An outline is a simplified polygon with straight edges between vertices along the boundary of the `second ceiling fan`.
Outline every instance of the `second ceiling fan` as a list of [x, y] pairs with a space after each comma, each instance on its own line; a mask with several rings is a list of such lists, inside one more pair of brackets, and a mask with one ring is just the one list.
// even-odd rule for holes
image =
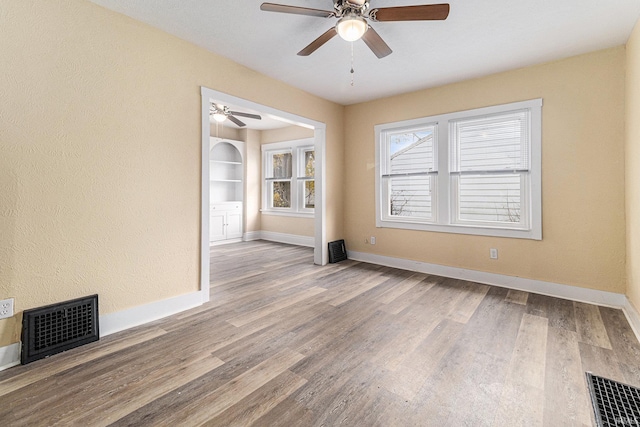
[[238, 116], [261, 120], [261, 116], [256, 114], [246, 113], [244, 112], [232, 111], [226, 106], [219, 104], [211, 103], [210, 110], [210, 116], [215, 122], [221, 123], [228, 119], [239, 127], [244, 127], [247, 125], [234, 116]]
[[337, 34], [347, 41], [354, 41], [361, 38], [378, 58], [383, 58], [393, 52], [375, 30], [369, 24], [367, 19], [377, 22], [436, 20], [445, 20], [448, 16], [450, 8], [449, 4], [437, 4], [378, 8], [369, 10], [369, 0], [334, 0], [334, 10], [332, 11], [270, 3], [261, 4], [261, 10], [265, 11], [303, 15], [327, 18], [333, 17], [339, 18], [335, 26], [328, 30], [298, 53], [301, 56], [308, 56], [331, 39]]

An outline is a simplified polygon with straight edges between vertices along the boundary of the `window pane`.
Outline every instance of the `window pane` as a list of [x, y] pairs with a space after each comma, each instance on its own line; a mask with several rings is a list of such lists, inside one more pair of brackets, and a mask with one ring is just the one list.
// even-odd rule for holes
[[529, 169], [528, 151], [528, 116], [526, 111], [517, 111], [510, 113], [464, 120], [455, 122], [453, 127], [455, 148], [453, 152], [453, 170], [462, 171], [520, 169]]
[[458, 187], [459, 201], [458, 211], [460, 220], [509, 223], [521, 223], [521, 182], [522, 176], [518, 174], [508, 174], [506, 175], [462, 175], [458, 177]]
[[432, 215], [431, 180], [430, 176], [413, 176], [409, 177], [396, 177], [390, 178], [389, 205], [389, 211], [392, 216], [410, 217], [425, 219], [430, 219]]
[[429, 127], [423, 129], [410, 132], [398, 132], [390, 134], [389, 143], [390, 169], [388, 173], [393, 174], [414, 173], [435, 170], [434, 163], [434, 150], [433, 137], [434, 131], [433, 127]]
[[291, 183], [287, 181], [277, 181], [272, 183], [272, 207], [281, 208], [287, 208], [291, 207]]
[[305, 151], [304, 154], [304, 159], [305, 163], [304, 170], [304, 176], [307, 177], [314, 177], [315, 175], [315, 153], [312, 149], [311, 151]]
[[281, 153], [279, 154], [273, 154], [272, 158], [273, 164], [273, 174], [272, 178], [291, 178], [292, 174], [292, 153]]
[[305, 196], [304, 198], [305, 202], [304, 207], [307, 209], [314, 209], [315, 205], [315, 182], [313, 181], [306, 181], [304, 184], [305, 192]]

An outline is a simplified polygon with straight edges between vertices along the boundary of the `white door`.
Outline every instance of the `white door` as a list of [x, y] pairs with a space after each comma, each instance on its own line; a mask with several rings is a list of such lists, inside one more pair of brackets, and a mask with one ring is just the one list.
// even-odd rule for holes
[[242, 237], [242, 214], [241, 210], [233, 211], [227, 211], [227, 228], [226, 233], [227, 239], [240, 238]]
[[226, 221], [226, 213], [223, 211], [218, 211], [212, 210], [210, 214], [210, 241], [212, 242], [226, 239], [225, 225]]

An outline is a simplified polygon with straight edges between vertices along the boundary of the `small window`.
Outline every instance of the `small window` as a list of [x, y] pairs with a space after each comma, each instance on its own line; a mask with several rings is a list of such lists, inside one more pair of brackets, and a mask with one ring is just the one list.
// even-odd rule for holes
[[301, 199], [303, 203], [301, 207], [302, 210], [313, 210], [315, 206], [315, 152], [313, 148], [301, 148], [301, 157], [304, 161], [300, 163], [301, 170], [298, 175], [301, 187], [303, 187], [301, 191], [303, 196]]
[[526, 198], [530, 173], [529, 153], [530, 149], [529, 110], [520, 110], [483, 117], [455, 120], [451, 122], [451, 151], [452, 198], [454, 209], [453, 223], [461, 224], [495, 226], [520, 229], [529, 228], [528, 199]]
[[302, 216], [312, 216], [315, 208], [315, 152], [313, 146], [313, 140], [309, 139], [269, 144], [262, 145], [263, 157], [263, 213]]
[[541, 99], [528, 101], [376, 126], [376, 223], [378, 227], [385, 227], [535, 239], [541, 239]]
[[434, 137], [437, 130], [435, 126], [429, 125], [411, 129], [389, 132], [384, 143], [385, 159], [383, 178], [383, 187], [384, 197], [388, 202], [383, 216], [388, 220], [401, 219], [408, 221], [419, 221], [430, 222], [434, 221], [436, 200], [432, 190], [435, 184], [437, 167], [434, 161]]
[[290, 151], [275, 151], [267, 153], [266, 170], [266, 182], [268, 189], [268, 205], [270, 209], [291, 208], [292, 156], [292, 152]]

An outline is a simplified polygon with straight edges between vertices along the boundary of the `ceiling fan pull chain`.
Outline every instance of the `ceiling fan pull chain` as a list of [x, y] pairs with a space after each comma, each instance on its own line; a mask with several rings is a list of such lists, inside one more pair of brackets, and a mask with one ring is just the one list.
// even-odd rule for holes
[[354, 55], [353, 42], [351, 42], [351, 71], [350, 69], [351, 77], [351, 81], [350, 85], [353, 86], [354, 86]]

